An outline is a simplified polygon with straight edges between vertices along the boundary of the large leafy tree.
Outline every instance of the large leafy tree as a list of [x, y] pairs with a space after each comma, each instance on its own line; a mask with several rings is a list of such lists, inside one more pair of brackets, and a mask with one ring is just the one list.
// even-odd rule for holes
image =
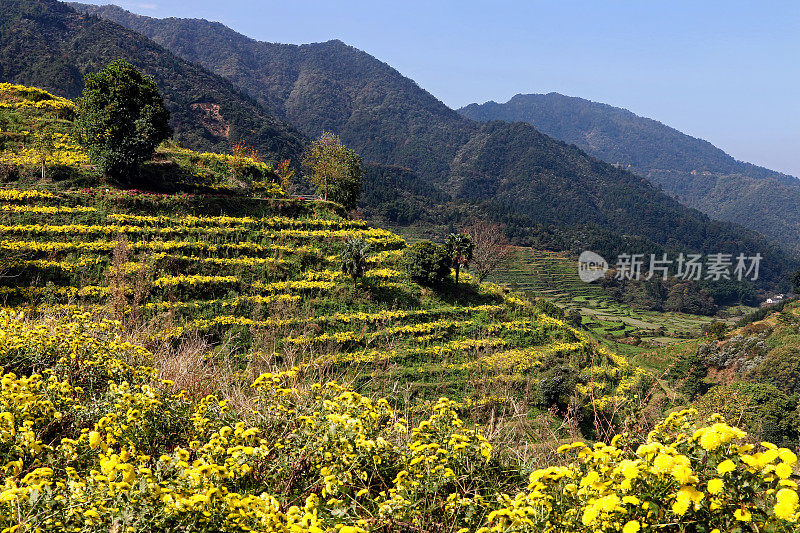
[[151, 157], [159, 143], [170, 137], [169, 113], [152, 77], [142, 74], [133, 65], [118, 59], [95, 74], [87, 75], [82, 98], [78, 101], [76, 123], [79, 138], [85, 147], [92, 162], [105, 174], [120, 181], [130, 183], [138, 177], [140, 165]]
[[348, 149], [335, 134], [324, 131], [320, 138], [311, 143], [304, 156], [303, 163], [309, 179], [314, 185], [323, 199], [338, 202], [348, 209], [356, 208], [361, 188], [363, 171], [361, 158], [352, 150]]

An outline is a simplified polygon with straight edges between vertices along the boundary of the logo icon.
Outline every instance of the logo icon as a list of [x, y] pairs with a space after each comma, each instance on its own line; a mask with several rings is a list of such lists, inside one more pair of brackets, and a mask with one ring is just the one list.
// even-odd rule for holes
[[578, 273], [581, 280], [587, 283], [590, 283], [604, 277], [609, 268], [607, 261], [603, 257], [596, 253], [587, 250], [581, 253], [578, 260]]

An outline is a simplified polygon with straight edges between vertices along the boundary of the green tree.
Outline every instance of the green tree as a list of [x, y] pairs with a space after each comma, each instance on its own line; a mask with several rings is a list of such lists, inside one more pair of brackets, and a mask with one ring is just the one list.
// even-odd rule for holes
[[469, 264], [473, 257], [474, 247], [471, 237], [469, 235], [462, 233], [459, 234], [451, 233], [448, 237], [446, 244], [447, 252], [451, 260], [452, 265], [455, 270], [455, 282], [459, 283], [459, 274], [461, 268], [468, 268]]
[[702, 328], [705, 334], [717, 340], [721, 340], [725, 337], [728, 327], [724, 322], [718, 321], [712, 321], [711, 323], [707, 324]]
[[535, 312], [542, 313], [558, 320], [565, 320], [565, 310], [548, 299], [542, 298], [538, 298], [534, 305]]
[[404, 253], [403, 264], [411, 279], [422, 285], [436, 288], [440, 286], [449, 275], [450, 271], [450, 257], [445, 246], [436, 244], [430, 241], [420, 241], [409, 247]]
[[347, 148], [335, 134], [325, 131], [320, 138], [313, 142], [304, 155], [303, 164], [307, 172], [308, 179], [312, 182], [323, 199], [338, 202], [348, 209], [356, 208], [361, 188], [363, 171], [361, 158], [353, 151]]
[[48, 127], [44, 126], [40, 130], [36, 132], [33, 145], [38, 161], [41, 167], [41, 177], [43, 181], [46, 177], [46, 169], [47, 163], [51, 156], [55, 151], [55, 138], [52, 131]]
[[361, 239], [349, 239], [345, 244], [340, 256], [341, 266], [341, 271], [345, 274], [350, 276], [354, 282], [365, 275], [367, 268], [367, 254], [371, 245]]
[[583, 319], [581, 314], [579, 310], [573, 308], [565, 315], [565, 319], [568, 324], [576, 328], [582, 327]]
[[79, 138], [86, 149], [91, 160], [103, 173], [122, 182], [131, 183], [137, 177], [140, 165], [151, 157], [159, 143], [170, 137], [169, 114], [153, 78], [142, 74], [135, 67], [124, 61], [117, 60], [95, 74], [86, 75], [84, 93], [77, 106], [76, 126]]

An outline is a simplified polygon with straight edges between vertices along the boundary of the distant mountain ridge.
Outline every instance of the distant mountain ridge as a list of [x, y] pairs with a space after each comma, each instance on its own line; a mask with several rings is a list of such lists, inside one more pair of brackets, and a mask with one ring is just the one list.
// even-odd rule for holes
[[668, 197], [642, 178], [589, 156], [578, 148], [556, 140], [523, 123], [492, 122], [483, 124], [461, 116], [384, 62], [339, 41], [302, 45], [277, 44], [255, 41], [217, 23], [194, 19], [155, 19], [131, 14], [115, 6], [73, 6], [128, 26], [185, 58], [233, 81], [274, 114], [290, 122], [312, 137], [326, 129], [337, 133], [368, 162], [363, 208], [369, 216], [380, 215], [393, 224], [404, 218], [409, 223], [433, 223], [442, 233], [466, 223], [474, 216], [488, 217], [507, 224], [509, 234], [518, 241], [565, 249], [589, 247], [610, 254], [634, 246], [646, 253], [668, 248], [767, 254], [765, 277], [775, 280], [787, 267], [786, 258], [761, 236], [732, 224], [716, 222]]
[[542, 94], [518, 94], [505, 103], [488, 102], [483, 104], [471, 104], [458, 110], [463, 116], [480, 121], [504, 120], [530, 123], [547, 135], [578, 146], [593, 156], [643, 175], [685, 204], [695, 207], [715, 218], [740, 223], [746, 227], [763, 233], [791, 249], [798, 250], [800, 231], [800, 180], [785, 174], [737, 160], [705, 140], [692, 137], [652, 119], [641, 117], [625, 109], [555, 93]]
[[155, 78], [171, 114], [171, 122], [177, 139], [193, 149], [229, 152], [234, 143], [244, 141], [259, 151], [265, 160], [299, 157], [307, 140], [297, 129], [268, 113], [251, 98], [233, 86], [231, 82], [175, 55], [140, 34], [108, 21], [79, 13], [66, 4], [52, 0], [0, 0], [0, 80], [40, 87], [62, 96], [73, 98], [81, 96], [84, 74], [98, 70], [115, 59], [125, 59]]

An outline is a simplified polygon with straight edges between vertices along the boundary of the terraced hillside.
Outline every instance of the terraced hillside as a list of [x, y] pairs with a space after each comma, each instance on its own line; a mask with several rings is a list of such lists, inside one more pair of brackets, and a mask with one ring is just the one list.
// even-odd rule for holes
[[[22, 186], [34, 186], [38, 180], [44, 180], [47, 186], [61, 189], [101, 185], [102, 176], [90, 163], [87, 155], [75, 138], [73, 124], [75, 105], [71, 100], [55, 96], [42, 89], [0, 82], [0, 179]], [[280, 180], [270, 165], [261, 161], [257, 152], [243, 144], [237, 144], [236, 155], [195, 152], [169, 141], [158, 148], [153, 159], [142, 167], [141, 185], [163, 191], [228, 193], [257, 192], [264, 194], [281, 193]]]
[[614, 349], [628, 353], [641, 350], [615, 341], [632, 337], [645, 338], [641, 349], [679, 342], [687, 337], [699, 335], [703, 326], [711, 321], [710, 317], [673, 312], [656, 312], [639, 309], [613, 301], [598, 284], [585, 283], [579, 279], [577, 268], [577, 258], [566, 253], [518, 247], [509, 255], [508, 267], [490, 276], [491, 281], [503, 284], [532, 298], [549, 298], [567, 310], [577, 309], [583, 317], [583, 325], [597, 335], [611, 341]]
[[[0, 292], [7, 306], [25, 310], [87, 309], [95, 313], [109, 312], [125, 321], [149, 325], [158, 341], [180, 342], [196, 335], [206, 336], [218, 345], [235, 343], [237, 356], [266, 358], [271, 364], [314, 365], [348, 377], [362, 386], [414, 404], [446, 394], [478, 400], [513, 394], [522, 399], [532, 390], [534, 375], [560, 361], [588, 371], [594, 358], [611, 388], [632, 372], [624, 361], [606, 352], [597, 353], [585, 335], [545, 315], [534, 313], [529, 303], [498, 288], [463, 283], [436, 293], [413, 284], [398, 266], [405, 241], [386, 230], [368, 227], [363, 221], [340, 218], [323, 203], [284, 198], [233, 198], [222, 196], [161, 195], [95, 189], [73, 192], [6, 190], [0, 192], [0, 247], [4, 256], [5, 274]], [[371, 243], [370, 268], [357, 286], [338, 269], [337, 254], [344, 240], [357, 238]]]
[[[683, 524], [736, 532], [745, 512], [757, 531], [794, 532], [800, 506], [792, 477], [797, 461], [795, 453], [766, 443], [753, 455], [743, 432], [718, 422], [703, 426], [692, 409], [674, 413], [659, 425], [655, 419], [675, 404], [668, 385], [545, 311], [558, 314], [496, 285], [448, 282], [434, 290], [416, 285], [402, 269], [406, 242], [396, 234], [347, 217], [336, 204], [285, 196], [271, 169], [259, 162], [162, 146], [148, 172], [166, 169], [158, 183], [203, 193], [160, 193], [114, 189], [87, 163], [58, 163], [68, 179], [32, 179], [25, 154], [31, 132], [46, 119], [24, 100], [14, 101], [5, 116], [1, 157], [10, 170], [0, 194], [0, 461], [0, 527], [3, 531], [168, 532], [239, 532], [348, 533], [424, 531], [644, 531], [684, 532]], [[366, 274], [358, 282], [342, 274], [340, 253], [351, 238], [370, 243]], [[93, 187], [71, 187], [83, 175]], [[606, 442], [565, 444], [581, 438]], [[69, 150], [80, 157], [81, 146], [69, 143]], [[242, 180], [242, 164], [253, 173]]]
[[[61, 190], [72, 181], [20, 181], [50, 187], [0, 190], [0, 250], [4, 274], [0, 281], [0, 294], [6, 307], [38, 313], [88, 311], [122, 320], [129, 330], [147, 330], [150, 342], [177, 346], [197, 338], [220, 348], [244, 370], [257, 363], [275, 368], [298, 365], [351, 381], [362, 391], [378, 392], [413, 410], [444, 394], [495, 405], [514, 400], [535, 410], [566, 403], [560, 392], [540, 387], [538, 379], [548, 376], [583, 383], [584, 400], [613, 391], [636, 372], [625, 360], [595, 346], [586, 335], [534, 309], [529, 302], [498, 287], [467, 282], [433, 291], [412, 283], [400, 265], [405, 241], [394, 233], [346, 218], [335, 204], [285, 197], [269, 166], [249, 159], [250, 173], [266, 181], [233, 179], [230, 175], [244, 164], [225, 155], [199, 154], [175, 147], [161, 148], [148, 171], [177, 168], [182, 172], [161, 177], [179, 189], [200, 190], [206, 194], [162, 194], [117, 190], [102, 184], [79, 146], [69, 136], [71, 103], [39, 90], [5, 84], [3, 88], [6, 110], [1, 160], [12, 169], [8, 176], [20, 178], [37, 154], [28, 152], [45, 124], [60, 128], [58, 150], [68, 150], [70, 161], [54, 158], [47, 165], [69, 175], [83, 173], [95, 187]], [[358, 238], [370, 243], [369, 270], [358, 284], [341, 272], [338, 255], [345, 241]], [[53, 107], [65, 114], [53, 116]]]
[[537, 296], [552, 298], [561, 304], [568, 304], [576, 298], [601, 298], [605, 296], [602, 290], [596, 285], [588, 284], [580, 280], [577, 269], [577, 257], [573, 258], [566, 253], [550, 251], [524, 247], [514, 247], [513, 252], [509, 254], [508, 268], [493, 274], [490, 279], [495, 282], [505, 284], [517, 291], [531, 294]]

